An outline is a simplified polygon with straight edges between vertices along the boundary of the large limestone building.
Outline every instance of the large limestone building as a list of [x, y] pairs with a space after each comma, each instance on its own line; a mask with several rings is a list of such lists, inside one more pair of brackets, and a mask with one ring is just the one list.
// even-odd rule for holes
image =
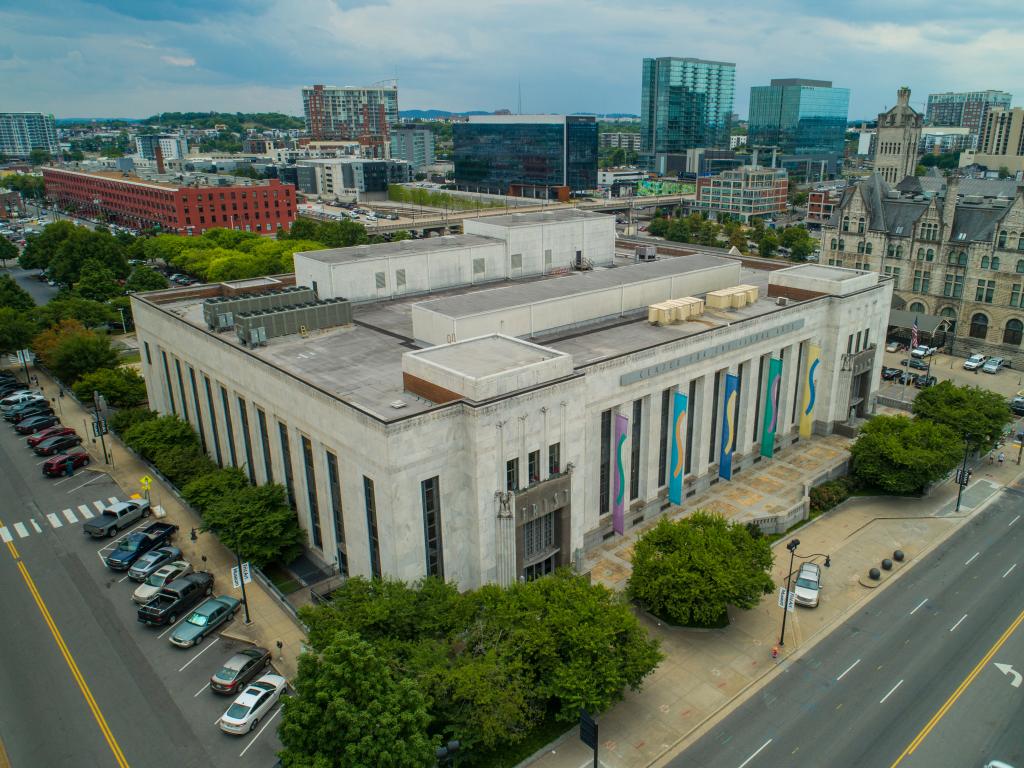
[[917, 150], [920, 142], [923, 119], [922, 115], [909, 106], [910, 89], [904, 85], [897, 91], [897, 104], [886, 112], [879, 113], [875, 147], [874, 171], [889, 183], [894, 185], [909, 175], [913, 175], [917, 164]]

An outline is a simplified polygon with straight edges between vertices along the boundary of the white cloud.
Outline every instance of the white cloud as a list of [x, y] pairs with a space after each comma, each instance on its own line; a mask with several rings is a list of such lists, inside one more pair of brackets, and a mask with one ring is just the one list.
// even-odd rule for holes
[[165, 55], [161, 55], [160, 60], [172, 66], [179, 67], [192, 67], [196, 66], [196, 59], [192, 57], [188, 57]]

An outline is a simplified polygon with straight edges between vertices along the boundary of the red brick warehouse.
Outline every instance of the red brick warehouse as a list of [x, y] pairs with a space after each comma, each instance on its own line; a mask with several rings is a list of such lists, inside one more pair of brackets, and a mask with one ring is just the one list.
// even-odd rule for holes
[[93, 215], [115, 223], [140, 229], [155, 227], [167, 232], [185, 235], [198, 235], [211, 228], [228, 228], [271, 235], [280, 227], [287, 232], [295, 218], [296, 206], [295, 187], [275, 179], [231, 186], [183, 186], [157, 181], [150, 181], [118, 172], [89, 173], [55, 168], [43, 168], [46, 197], [63, 208], [72, 208], [83, 215]]

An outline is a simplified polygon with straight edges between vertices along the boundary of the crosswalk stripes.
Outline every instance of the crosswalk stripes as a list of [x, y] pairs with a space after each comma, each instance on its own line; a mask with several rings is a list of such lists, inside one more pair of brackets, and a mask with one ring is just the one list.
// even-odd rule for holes
[[31, 519], [30, 522], [34, 529], [36, 533], [41, 533], [42, 529], [38, 523], [35, 519]]
[[51, 525], [54, 529], [62, 527], [63, 524], [55, 513], [48, 513], [46, 516], [49, 521]]
[[108, 501], [109, 504], [114, 504], [118, 502], [118, 501], [117, 497], [109, 497], [107, 501]]
[[84, 519], [90, 519], [94, 517], [94, 514], [90, 510], [88, 506], [83, 504], [78, 506], [78, 510]]
[[16, 522], [14, 525], [14, 529], [18, 534], [20, 538], [26, 538], [29, 534], [29, 533], [24, 524], [20, 522]]
[[[0, 527], [0, 539], [4, 543], [12, 542], [17, 538], [27, 538], [33, 533], [42, 534], [48, 523], [50, 530], [55, 530], [66, 526], [84, 522], [95, 517], [110, 505], [118, 502], [118, 497], [110, 497], [105, 500], [97, 500], [62, 509], [58, 512], [52, 512], [20, 522], [13, 522]], [[163, 517], [164, 513], [163, 509], [159, 504], [152, 508], [155, 517]]]
[[[106, 506], [106, 504], [102, 501], [96, 501], [92, 502], [98, 513], [102, 513]], [[112, 503], [114, 502], [109, 502]]]
[[62, 510], [62, 513], [66, 519], [69, 524], [73, 524], [79, 522], [73, 511], [69, 508]]
[[12, 541], [13, 539], [7, 527], [3, 526], [4, 527], [0, 527], [0, 539], [3, 543], [7, 543]]

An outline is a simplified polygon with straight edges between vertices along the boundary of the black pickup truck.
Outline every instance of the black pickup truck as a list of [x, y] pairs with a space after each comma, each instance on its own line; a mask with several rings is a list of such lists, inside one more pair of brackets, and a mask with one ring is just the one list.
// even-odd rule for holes
[[162, 626], [175, 623], [179, 616], [183, 615], [204, 597], [213, 593], [214, 576], [207, 572], [196, 572], [176, 580], [165, 586], [148, 602], [137, 610], [137, 621], [154, 626]]
[[150, 525], [144, 529], [131, 532], [120, 539], [115, 548], [105, 559], [107, 567], [115, 571], [127, 571], [139, 557], [153, 549], [168, 543], [178, 529], [177, 525], [157, 522]]

